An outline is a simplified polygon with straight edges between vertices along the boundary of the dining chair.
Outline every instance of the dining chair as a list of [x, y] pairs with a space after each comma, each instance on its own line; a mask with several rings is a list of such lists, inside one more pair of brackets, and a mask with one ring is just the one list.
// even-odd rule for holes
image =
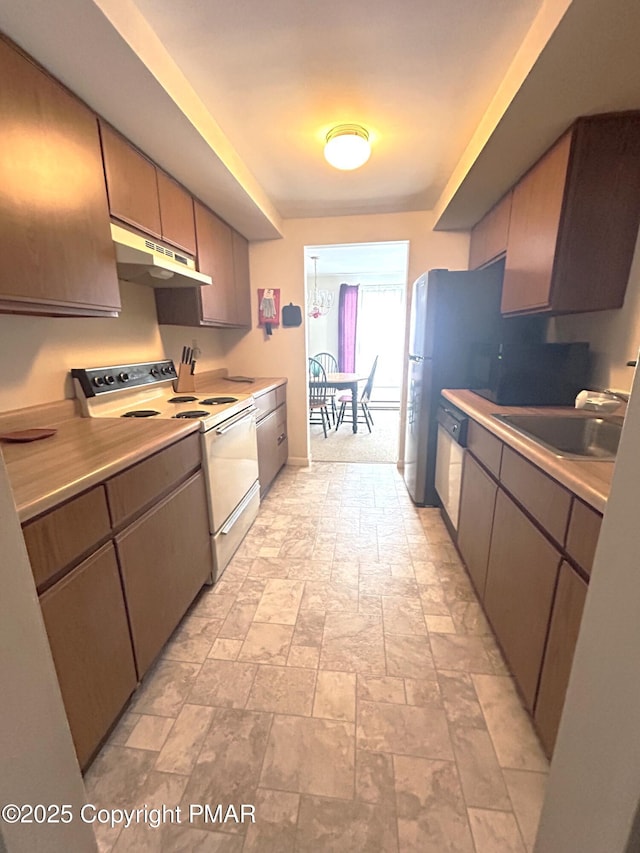
[[[321, 364], [327, 374], [339, 372], [338, 363], [335, 357], [330, 352], [319, 352], [312, 357]], [[337, 409], [335, 400], [338, 389], [333, 386], [327, 389], [327, 396], [330, 402], [333, 425], [337, 425]]]
[[[329, 412], [327, 407], [328, 399], [327, 388], [323, 385], [319, 385], [320, 382], [326, 382], [326, 372], [321, 363], [314, 358], [308, 358], [308, 375], [309, 379], [308, 383], [309, 393], [309, 424], [316, 424], [321, 423], [323, 429], [324, 437], [327, 438], [327, 427], [331, 427]], [[314, 415], [319, 412], [322, 421], [314, 420]]]
[[[370, 434], [373, 420], [369, 406], [378, 360], [378, 356], [376, 356], [363, 391], [359, 401], [359, 408], [362, 412], [363, 417]], [[352, 399], [350, 394], [348, 395], [343, 395], [338, 398], [340, 405], [335, 429], [337, 430], [343, 422], [352, 423], [352, 418], [345, 417], [347, 408], [350, 407]], [[363, 423], [358, 414], [358, 423]]]

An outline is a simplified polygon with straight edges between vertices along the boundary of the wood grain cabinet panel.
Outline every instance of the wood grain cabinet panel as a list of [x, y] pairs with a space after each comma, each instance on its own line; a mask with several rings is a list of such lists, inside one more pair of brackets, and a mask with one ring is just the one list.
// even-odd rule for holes
[[471, 232], [469, 265], [469, 269], [476, 269], [484, 266], [505, 254], [507, 247], [512, 197], [512, 191], [509, 191], [474, 227]]
[[469, 449], [478, 460], [498, 479], [500, 471], [503, 447], [502, 442], [494, 436], [487, 430], [474, 421], [470, 421], [468, 428], [467, 445]]
[[111, 525], [104, 487], [98, 486], [27, 524], [22, 528], [37, 588], [41, 589], [58, 574], [93, 549], [110, 534]]
[[97, 123], [95, 114], [0, 35], [0, 78], [6, 83], [0, 87], [0, 243], [2, 255], [0, 275], [0, 312], [72, 315], [116, 315], [120, 308], [120, 301], [114, 249], [110, 234], [108, 210]]
[[640, 222], [640, 111], [580, 118], [514, 187], [503, 288], [502, 311], [507, 314], [546, 312], [554, 314], [604, 310], [622, 307]]
[[563, 562], [561, 566], [558, 584], [551, 619], [547, 644], [534, 717], [541, 740], [549, 758], [553, 751], [562, 712], [587, 592], [587, 585], [567, 563]]
[[236, 311], [235, 324], [244, 327], [251, 328], [251, 298], [249, 256], [249, 243], [244, 237], [232, 229], [232, 241], [234, 276], [234, 284], [236, 300]]
[[111, 216], [140, 229], [154, 237], [161, 238], [161, 225], [156, 168], [154, 164], [104, 121], [100, 120], [100, 128], [104, 165]]
[[197, 201], [195, 207], [199, 270], [211, 276], [213, 280], [213, 286], [200, 288], [202, 307], [202, 322], [212, 324], [218, 323], [227, 324], [235, 323], [236, 313], [233, 268], [232, 234], [230, 227]]
[[593, 509], [574, 497], [567, 536], [566, 548], [567, 552], [586, 573], [590, 576], [603, 517]]
[[277, 441], [278, 435], [277, 412], [272, 412], [260, 421], [257, 427], [258, 461], [259, 477], [261, 497], [266, 494], [280, 467]]
[[63, 699], [80, 767], [85, 768], [136, 686], [137, 680], [123, 594], [113, 545], [109, 543], [83, 562], [62, 580], [41, 596], [40, 603]]
[[201, 465], [201, 451], [199, 434], [193, 434], [148, 458], [109, 480], [106, 485], [110, 511], [114, 526], [118, 526], [124, 521], [158, 500]]
[[572, 498], [568, 491], [510, 448], [506, 446], [503, 451], [500, 480], [503, 485], [560, 545], [564, 544]]
[[161, 225], [161, 234], [164, 241], [184, 250], [191, 255], [196, 256], [196, 243], [193, 198], [184, 188], [160, 169], [156, 169]]
[[500, 489], [497, 496], [484, 599], [485, 609], [521, 691], [527, 708], [533, 710], [556, 582], [560, 563], [560, 554], [527, 518], [510, 498]]
[[277, 407], [277, 390], [275, 389], [258, 395], [254, 397], [255, 403], [258, 410], [256, 414], [257, 422], [271, 412]]
[[457, 536], [457, 544], [480, 599], [484, 598], [484, 593], [496, 497], [498, 489], [497, 485], [484, 471], [471, 455], [465, 453], [460, 506], [460, 512]]
[[199, 472], [116, 537], [116, 546], [121, 570], [130, 622], [138, 674], [142, 677], [167, 641], [196, 595], [213, 571], [207, 504], [203, 473]]

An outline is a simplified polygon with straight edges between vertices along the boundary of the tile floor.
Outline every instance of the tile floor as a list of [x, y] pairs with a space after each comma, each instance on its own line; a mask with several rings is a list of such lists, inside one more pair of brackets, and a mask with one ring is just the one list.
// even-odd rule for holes
[[307, 469], [284, 469], [261, 507], [259, 517], [221, 581], [198, 598], [86, 776], [88, 801], [105, 808], [167, 805], [210, 804], [255, 804], [255, 824], [166, 824], [158, 830], [139, 825], [124, 829], [98, 828], [100, 850], [243, 853], [521, 853], [532, 850], [548, 765], [437, 509], [415, 509], [394, 466], [318, 463]]

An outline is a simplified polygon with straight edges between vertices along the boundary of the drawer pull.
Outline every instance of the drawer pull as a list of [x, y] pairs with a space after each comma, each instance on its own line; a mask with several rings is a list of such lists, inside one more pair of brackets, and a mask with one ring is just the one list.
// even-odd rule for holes
[[286, 433], [282, 433], [278, 438], [277, 440], [277, 444], [279, 445], [283, 443], [286, 439], [287, 438]]

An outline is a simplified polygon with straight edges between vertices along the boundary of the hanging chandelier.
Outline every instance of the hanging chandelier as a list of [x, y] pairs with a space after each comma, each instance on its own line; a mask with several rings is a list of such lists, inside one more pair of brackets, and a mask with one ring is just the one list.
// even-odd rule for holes
[[308, 306], [308, 316], [315, 318], [326, 315], [332, 307], [334, 299], [334, 293], [325, 289], [318, 289], [317, 280], [317, 266], [318, 256], [309, 256], [314, 263], [314, 286], [309, 295]]

